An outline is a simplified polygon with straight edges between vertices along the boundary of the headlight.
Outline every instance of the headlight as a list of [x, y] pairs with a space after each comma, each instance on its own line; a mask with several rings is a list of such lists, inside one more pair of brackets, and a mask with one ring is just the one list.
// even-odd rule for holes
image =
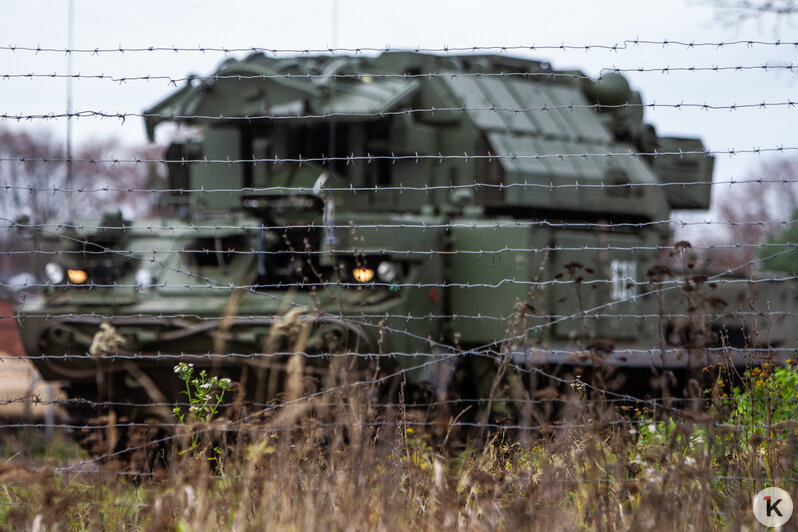
[[390, 283], [396, 280], [399, 276], [399, 268], [394, 262], [384, 261], [380, 262], [377, 268], [377, 272], [378, 278], [382, 281], [386, 283]]
[[149, 269], [142, 268], [137, 271], [135, 275], [135, 279], [137, 284], [137, 289], [143, 289], [145, 290], [151, 288], [154, 283], [154, 277], [152, 273]]
[[78, 269], [67, 269], [67, 275], [70, 281], [75, 284], [83, 284], [87, 279], [87, 275], [86, 271]]
[[53, 263], [48, 263], [45, 267], [45, 275], [49, 282], [53, 284], [60, 284], [64, 279], [64, 271], [62, 267], [57, 264]]
[[362, 283], [366, 283], [372, 280], [374, 276], [374, 270], [367, 268], [359, 267], [354, 268], [352, 273], [355, 280]]

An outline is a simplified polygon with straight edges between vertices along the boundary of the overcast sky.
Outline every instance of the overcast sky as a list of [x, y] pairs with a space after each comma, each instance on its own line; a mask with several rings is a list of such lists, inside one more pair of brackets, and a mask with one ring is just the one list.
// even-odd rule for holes
[[[400, 2], [339, 0], [337, 40], [334, 44], [331, 1], [247, 2], [194, 0], [122, 2], [75, 0], [75, 48], [130, 48], [154, 46], [293, 49], [339, 47], [469, 47], [473, 46], [612, 45], [639, 38], [652, 41], [717, 42], [737, 40], [798, 41], [795, 21], [767, 19], [734, 26], [722, 20], [718, 11], [693, 2], [623, 1], [514, 2], [505, 0], [444, 2], [407, 0]], [[597, 77], [606, 68], [648, 68], [656, 71], [627, 74], [633, 87], [643, 93], [644, 102], [663, 104], [693, 103], [723, 106], [798, 101], [797, 72], [778, 67], [796, 62], [798, 48], [793, 46], [741, 45], [718, 48], [627, 44], [626, 49], [512, 51], [516, 55], [550, 61], [556, 69], [575, 68]], [[646, 116], [661, 135], [700, 136], [712, 150], [765, 148], [798, 146], [797, 108], [770, 107], [745, 110], [647, 109]], [[117, 77], [155, 75], [182, 77], [189, 73], [210, 74], [224, 57], [222, 52], [75, 53], [73, 71], [82, 75], [105, 74]], [[4, 2], [5, 21], [0, 46], [65, 48], [67, 44], [67, 1]], [[141, 112], [174, 90], [166, 81], [129, 81], [121, 85], [111, 80], [74, 80], [74, 107], [75, 111]], [[0, 114], [63, 113], [66, 82], [62, 79], [0, 79]], [[0, 49], [0, 74], [66, 74], [68, 61], [64, 53], [13, 51]], [[146, 141], [141, 119], [126, 120], [81, 118], [75, 122], [75, 144], [92, 137], [119, 136], [130, 144]], [[715, 180], [741, 178], [764, 155], [739, 155], [718, 158]], [[32, 120], [15, 127], [49, 129], [60, 136], [66, 128], [63, 120]], [[661, 68], [688, 67], [756, 67], [748, 70], [662, 73]]]

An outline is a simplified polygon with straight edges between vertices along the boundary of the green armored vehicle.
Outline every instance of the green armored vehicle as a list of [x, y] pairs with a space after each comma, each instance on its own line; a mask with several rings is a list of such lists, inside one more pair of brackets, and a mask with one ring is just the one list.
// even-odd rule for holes
[[673, 246], [669, 220], [672, 209], [708, 209], [714, 161], [698, 139], [660, 137], [643, 119], [642, 98], [616, 73], [594, 81], [578, 72], [556, 72], [545, 62], [486, 55], [430, 55], [396, 52], [373, 57], [312, 56], [273, 58], [260, 54], [224, 62], [212, 76], [195, 78], [144, 114], [149, 138], [163, 121], [175, 124], [179, 140], [167, 148], [168, 179], [158, 219], [127, 221], [113, 214], [56, 231], [62, 252], [46, 269], [52, 286], [18, 310], [25, 347], [45, 379], [63, 381], [71, 397], [129, 405], [128, 414], [145, 415], [145, 404], [177, 400], [180, 385], [171, 368], [181, 360], [240, 382], [248, 398], [266, 402], [284, 392], [287, 364], [299, 352], [308, 390], [344, 381], [373, 380], [405, 370], [409, 383], [443, 389], [453, 375], [480, 397], [503, 356], [517, 366], [579, 367], [602, 362], [631, 371], [702, 366], [724, 360], [744, 364], [744, 347], [756, 347], [749, 318], [770, 309], [769, 345], [794, 345], [789, 308], [796, 292], [760, 282], [753, 297], [744, 278], [714, 282], [693, 271], [686, 244]]

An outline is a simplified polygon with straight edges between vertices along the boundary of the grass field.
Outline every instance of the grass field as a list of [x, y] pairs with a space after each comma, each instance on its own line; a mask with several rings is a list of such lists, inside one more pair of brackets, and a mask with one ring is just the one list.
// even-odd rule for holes
[[[557, 422], [539, 430], [460, 427], [429, 412], [399, 409], [374, 415], [349, 407], [321, 420], [307, 414], [280, 428], [267, 420], [243, 424], [218, 418], [207, 423], [185, 422], [167, 446], [148, 445], [143, 435], [128, 438], [131, 451], [102, 459], [87, 455], [73, 442], [81, 433], [56, 433], [49, 437], [38, 431], [4, 430], [0, 466], [0, 527], [12, 530], [244, 530], [303, 529], [348, 530], [451, 529], [474, 530], [674, 530], [759, 529], [750, 508], [753, 494], [770, 484], [792, 491], [798, 471], [798, 454], [795, 449], [798, 373], [795, 368], [763, 365], [747, 373], [735, 390], [719, 381], [702, 395], [699, 409], [683, 405], [678, 409], [602, 401], [589, 387], [574, 387], [562, 396], [565, 405]], [[114, 430], [99, 430], [96, 445], [110, 444]]]

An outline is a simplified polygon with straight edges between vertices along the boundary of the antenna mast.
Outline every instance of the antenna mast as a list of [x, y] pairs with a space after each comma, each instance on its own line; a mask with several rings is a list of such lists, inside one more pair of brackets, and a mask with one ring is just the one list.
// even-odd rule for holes
[[72, 126], [73, 82], [72, 76], [73, 68], [73, 55], [72, 51], [74, 38], [74, 0], [69, 0], [68, 5], [67, 51], [66, 108], [67, 117], [66, 126], [66, 172], [67, 204], [67, 217], [70, 222], [74, 219], [74, 209], [72, 193], [73, 170], [72, 151]]

